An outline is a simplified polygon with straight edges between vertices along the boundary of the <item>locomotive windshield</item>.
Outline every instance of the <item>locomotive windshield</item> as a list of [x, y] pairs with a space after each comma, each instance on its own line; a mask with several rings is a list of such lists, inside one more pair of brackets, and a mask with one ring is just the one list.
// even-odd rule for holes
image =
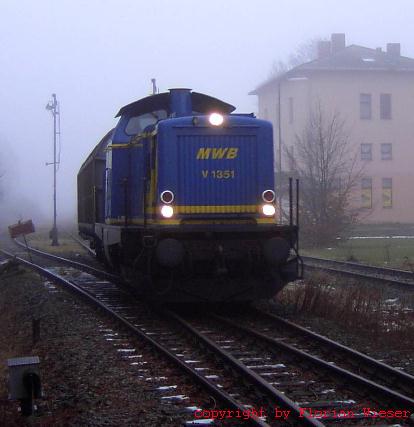
[[147, 126], [155, 124], [160, 120], [166, 119], [168, 116], [167, 110], [161, 109], [163, 110], [159, 110], [132, 117], [129, 120], [125, 130], [126, 134], [131, 135], [135, 135], [144, 131]]

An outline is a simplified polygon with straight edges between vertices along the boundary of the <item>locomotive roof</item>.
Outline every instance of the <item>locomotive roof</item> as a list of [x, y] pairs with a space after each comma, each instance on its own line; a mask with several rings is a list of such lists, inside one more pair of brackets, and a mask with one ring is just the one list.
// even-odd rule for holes
[[[138, 115], [162, 109], [169, 111], [170, 107], [170, 93], [168, 92], [152, 95], [129, 104], [121, 108], [115, 117], [118, 117], [127, 112], [134, 115]], [[228, 114], [235, 110], [234, 106], [211, 96], [195, 92], [191, 92], [192, 110], [201, 113], [207, 113], [213, 110], [221, 113]]]
[[108, 144], [114, 130], [115, 129], [111, 129], [100, 141], [94, 148], [93, 150], [86, 159], [81, 166], [79, 172], [83, 170], [89, 163], [97, 158], [105, 159], [104, 151]]

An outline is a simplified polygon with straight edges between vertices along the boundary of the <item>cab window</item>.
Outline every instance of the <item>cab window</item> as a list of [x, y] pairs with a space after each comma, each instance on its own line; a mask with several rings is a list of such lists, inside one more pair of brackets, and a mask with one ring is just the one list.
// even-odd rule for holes
[[131, 117], [126, 127], [125, 131], [127, 135], [135, 135], [142, 132], [147, 126], [157, 123], [160, 120], [167, 118], [167, 114], [166, 110], [158, 110], [152, 112], [143, 114], [138, 116]]

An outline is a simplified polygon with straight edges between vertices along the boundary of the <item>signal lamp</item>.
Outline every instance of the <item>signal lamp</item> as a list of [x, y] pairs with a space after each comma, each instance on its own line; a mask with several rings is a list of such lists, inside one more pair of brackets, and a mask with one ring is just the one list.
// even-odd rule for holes
[[267, 190], [263, 191], [262, 196], [263, 201], [267, 203], [272, 203], [275, 199], [275, 193], [274, 191], [269, 189], [270, 190]]
[[174, 210], [172, 206], [168, 205], [163, 205], [161, 208], [161, 214], [164, 218], [168, 218], [167, 219], [172, 217], [174, 213]]
[[163, 203], [168, 204], [172, 203], [174, 199], [174, 194], [173, 192], [169, 190], [165, 190], [160, 194], [160, 198]]
[[265, 216], [274, 216], [275, 214], [275, 209], [274, 205], [268, 204], [266, 204], [262, 206], [262, 211]]
[[220, 126], [223, 124], [224, 120], [224, 116], [218, 113], [212, 113], [209, 117], [209, 121], [211, 125], [216, 126]]

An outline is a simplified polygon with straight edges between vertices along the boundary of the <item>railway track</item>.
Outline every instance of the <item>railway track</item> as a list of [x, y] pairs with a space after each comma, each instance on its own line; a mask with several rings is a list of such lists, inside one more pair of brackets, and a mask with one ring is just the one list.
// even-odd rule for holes
[[[284, 342], [285, 336], [275, 338], [244, 326], [238, 322], [219, 316], [207, 319], [196, 318], [189, 321], [173, 316], [186, 328], [197, 335], [199, 339], [209, 345], [225, 343], [223, 350], [236, 366], [240, 364], [260, 377], [269, 385], [281, 392], [295, 404], [297, 410], [311, 414], [325, 425], [335, 424], [341, 419], [346, 421], [345, 425], [383, 425], [384, 419], [375, 416], [381, 411], [394, 411], [398, 408], [411, 416], [414, 402], [412, 398], [383, 386], [372, 379], [370, 380], [332, 363], [330, 358], [324, 360]], [[406, 419], [406, 423], [413, 422]]]
[[[225, 407], [242, 413], [246, 408], [228, 394], [223, 392], [220, 387], [193, 366], [191, 361], [184, 361], [172, 350], [158, 340], [154, 339], [156, 329], [163, 329], [168, 337], [173, 337], [173, 345], [177, 344], [177, 334], [181, 334], [179, 330], [172, 331], [168, 322], [153, 315], [149, 316], [148, 310], [144, 310], [141, 304], [112, 282], [100, 280], [95, 276], [80, 274], [78, 269], [71, 266], [64, 268], [45, 268], [37, 264], [16, 256], [12, 253], [4, 250], [0, 250], [4, 255], [15, 258], [17, 262], [37, 272], [51, 281], [77, 294], [99, 308], [112, 318], [116, 319], [128, 332], [154, 347], [159, 352], [165, 356], [168, 360], [178, 366], [197, 383], [218, 399]], [[267, 424], [254, 414], [248, 420], [248, 425], [261, 426], [267, 426]], [[58, 257], [59, 262], [64, 262], [64, 258]], [[43, 251], [35, 250], [38, 255]], [[54, 256], [48, 254], [49, 259]], [[218, 365], [217, 370], [221, 369]]]
[[232, 320], [224, 318], [221, 319], [244, 331], [248, 330], [269, 343], [282, 343], [301, 351], [305, 351], [309, 354], [322, 360], [329, 360], [329, 363], [370, 379], [383, 386], [414, 399], [414, 377], [401, 370], [390, 366], [364, 354], [305, 328], [271, 313], [256, 310], [252, 310], [248, 315], [244, 315]]
[[91, 248], [86, 242], [81, 239], [77, 237], [73, 234], [71, 233], [67, 233], [69, 237], [73, 239], [74, 240], [86, 250], [91, 256], [96, 257], [96, 251], [92, 249]]
[[[176, 313], [164, 311], [151, 314], [127, 293], [111, 282], [99, 280], [92, 276], [79, 274], [73, 267], [68, 267], [58, 274], [52, 269], [45, 270], [19, 258], [19, 261], [78, 293], [116, 319], [133, 334], [138, 336], [153, 346], [221, 402], [221, 412], [198, 412], [199, 418], [221, 418], [225, 421], [254, 425], [309, 425], [318, 426], [335, 424], [340, 421], [342, 425], [384, 425], [391, 420], [378, 416], [380, 410], [397, 411], [410, 415], [414, 410], [412, 377], [382, 365], [382, 372], [373, 361], [368, 362], [361, 354], [358, 359], [350, 355], [350, 349], [331, 350], [339, 345], [328, 344], [320, 337], [319, 343], [310, 348], [302, 348], [309, 341], [319, 341], [315, 336], [310, 337], [302, 329], [302, 339], [290, 331], [297, 327], [262, 313], [235, 321], [221, 316], [181, 316]], [[396, 418], [401, 425], [410, 424], [409, 418]], [[275, 322], [279, 322], [278, 335], [274, 336]], [[322, 358], [327, 351], [329, 356], [326, 361]], [[244, 421], [236, 415], [245, 414]], [[376, 371], [383, 373], [376, 377]], [[321, 352], [317, 357], [312, 353]], [[360, 376], [367, 375], [370, 379]]]
[[[83, 272], [89, 273], [103, 279], [117, 283], [124, 283], [121, 277], [103, 270], [98, 269], [87, 264], [82, 263], [65, 258], [59, 256], [51, 253], [30, 247], [28, 248], [31, 253], [44, 257], [56, 262], [65, 264], [70, 266]], [[23, 249], [27, 250], [26, 245], [14, 238], [13, 242]], [[81, 244], [80, 240], [78, 243]]]
[[404, 290], [414, 290], [414, 273], [410, 271], [372, 266], [350, 262], [346, 262], [305, 256], [301, 256], [304, 262], [305, 270], [311, 271], [316, 270], [321, 270], [337, 274], [339, 273], [350, 277], [368, 279], [390, 284]]
[[[251, 392], [244, 384], [242, 379], [233, 374], [229, 376], [220, 362], [215, 359], [214, 355], [206, 354], [199, 350], [191, 351], [192, 359], [184, 359], [182, 354], [177, 352], [177, 346], [181, 348], [193, 348], [192, 338], [185, 334], [178, 325], [171, 325], [171, 321], [155, 314], [148, 316], [148, 310], [143, 310], [139, 303], [113, 283], [96, 279], [95, 277], [87, 275], [79, 275], [77, 270], [70, 266], [65, 269], [59, 268], [59, 274], [52, 268], [47, 269], [16, 256], [18, 262], [40, 273], [49, 279], [82, 296], [122, 324], [131, 333], [150, 344], [180, 368], [196, 382], [205, 388], [222, 403], [223, 408], [242, 414], [248, 410], [245, 404], [234, 398], [232, 393], [222, 390], [222, 385], [217, 383], [218, 379], [225, 382], [231, 391], [244, 389], [243, 397], [248, 401], [252, 401]], [[262, 426], [269, 426], [256, 413], [250, 413], [247, 420], [249, 425]], [[312, 419], [305, 420], [305, 425], [320, 425]], [[9, 252], [1, 251], [8, 256], [14, 256]], [[204, 366], [194, 366], [195, 362]]]

